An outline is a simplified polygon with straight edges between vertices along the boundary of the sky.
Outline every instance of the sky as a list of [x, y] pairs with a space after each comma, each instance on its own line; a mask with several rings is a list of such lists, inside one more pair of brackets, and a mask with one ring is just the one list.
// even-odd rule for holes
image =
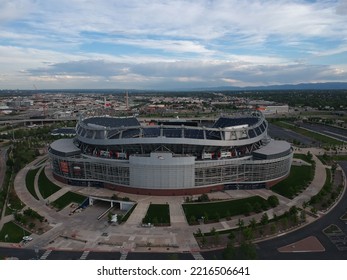
[[347, 82], [347, 0], [237, 0], [60, 0], [0, 0], [0, 89], [156, 89], [166, 90], [226, 86], [258, 86], [326, 82]]

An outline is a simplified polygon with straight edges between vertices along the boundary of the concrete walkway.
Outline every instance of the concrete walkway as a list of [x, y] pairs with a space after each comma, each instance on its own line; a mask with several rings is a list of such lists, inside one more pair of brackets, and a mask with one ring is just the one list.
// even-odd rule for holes
[[[116, 193], [119, 197], [127, 197], [138, 202], [137, 206], [127, 222], [119, 226], [109, 226], [107, 219], [98, 221], [97, 217], [103, 210], [96, 205], [89, 207], [81, 213], [70, 216], [68, 211], [57, 212], [31, 196], [25, 185], [25, 177], [27, 172], [33, 164], [29, 164], [16, 175], [15, 182], [15, 189], [20, 199], [28, 206], [47, 218], [53, 229], [40, 236], [35, 236], [34, 240], [26, 246], [31, 247], [37, 246], [41, 248], [63, 248], [89, 250], [95, 249], [104, 250], [147, 250], [146, 244], [152, 244], [152, 251], [166, 251], [165, 246], [171, 246], [170, 250], [179, 252], [186, 251], [195, 251], [200, 250], [193, 235], [199, 229], [203, 232], [209, 232], [213, 226], [217, 230], [223, 230], [238, 227], [238, 218], [242, 218], [246, 226], [253, 217], [259, 222], [263, 213], [256, 214], [248, 217], [235, 217], [228, 221], [224, 220], [213, 224], [204, 224], [193, 226], [189, 226], [183, 213], [182, 204], [184, 197], [160, 197], [135, 195], [116, 192], [107, 189], [69, 186], [56, 181], [51, 174], [49, 165], [45, 169], [48, 179], [63, 188], [48, 199], [52, 201], [70, 190], [86, 195], [111, 196]], [[274, 193], [269, 189], [249, 190], [233, 190], [208, 194], [215, 198], [234, 199], [257, 195], [266, 198], [274, 194], [278, 197], [281, 203], [278, 207], [266, 211], [269, 217], [282, 214], [294, 205], [301, 207], [303, 202], [308, 200], [311, 196], [319, 192], [326, 180], [325, 167], [316, 156], [312, 156], [316, 163], [316, 170], [314, 178], [310, 186], [297, 197], [291, 200]], [[157, 227], [147, 228], [141, 227], [143, 217], [146, 213], [150, 203], [168, 203], [170, 207], [171, 227]], [[322, 150], [310, 150], [314, 154], [320, 154]], [[298, 152], [306, 154], [308, 150], [302, 150]]]
[[133, 212], [130, 216], [128, 220], [126, 221], [125, 225], [136, 225], [138, 226], [142, 224], [142, 220], [144, 217], [146, 213], [150, 203], [149, 201], [139, 201], [136, 207]]

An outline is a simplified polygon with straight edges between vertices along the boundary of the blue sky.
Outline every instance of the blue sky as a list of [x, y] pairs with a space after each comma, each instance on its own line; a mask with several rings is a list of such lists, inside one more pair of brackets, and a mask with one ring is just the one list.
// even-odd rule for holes
[[198, 0], [129, 0], [125, 1], [107, 0], [0, 0], [0, 89], [104, 88], [145, 89], [168, 89], [225, 86], [248, 86], [314, 82], [347, 82], [347, 0], [319, 0], [315, 1], [301, 0], [288, 1], [284, 0]]

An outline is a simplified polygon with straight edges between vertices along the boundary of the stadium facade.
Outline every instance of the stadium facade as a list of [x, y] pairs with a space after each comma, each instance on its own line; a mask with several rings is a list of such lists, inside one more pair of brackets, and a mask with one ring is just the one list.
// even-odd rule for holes
[[191, 195], [227, 189], [245, 189], [270, 187], [284, 178], [289, 174], [293, 155], [292, 145], [284, 141], [277, 141], [269, 138], [267, 134], [268, 124], [261, 112], [257, 111], [244, 112], [234, 116], [221, 116], [214, 122], [207, 123], [181, 120], [167, 121], [141, 121], [135, 117], [113, 115], [112, 111], [99, 110], [87, 112], [80, 116], [76, 128], [76, 138], [55, 140], [49, 147], [49, 153], [54, 177], [58, 180], [67, 184], [85, 186], [103, 187], [129, 193], [152, 195]]

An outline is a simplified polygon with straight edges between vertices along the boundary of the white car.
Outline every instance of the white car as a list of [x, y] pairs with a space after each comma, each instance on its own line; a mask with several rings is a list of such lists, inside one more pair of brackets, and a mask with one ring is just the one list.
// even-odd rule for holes
[[31, 241], [34, 239], [32, 237], [28, 236], [23, 236], [22, 240], [23, 238], [23, 241]]

